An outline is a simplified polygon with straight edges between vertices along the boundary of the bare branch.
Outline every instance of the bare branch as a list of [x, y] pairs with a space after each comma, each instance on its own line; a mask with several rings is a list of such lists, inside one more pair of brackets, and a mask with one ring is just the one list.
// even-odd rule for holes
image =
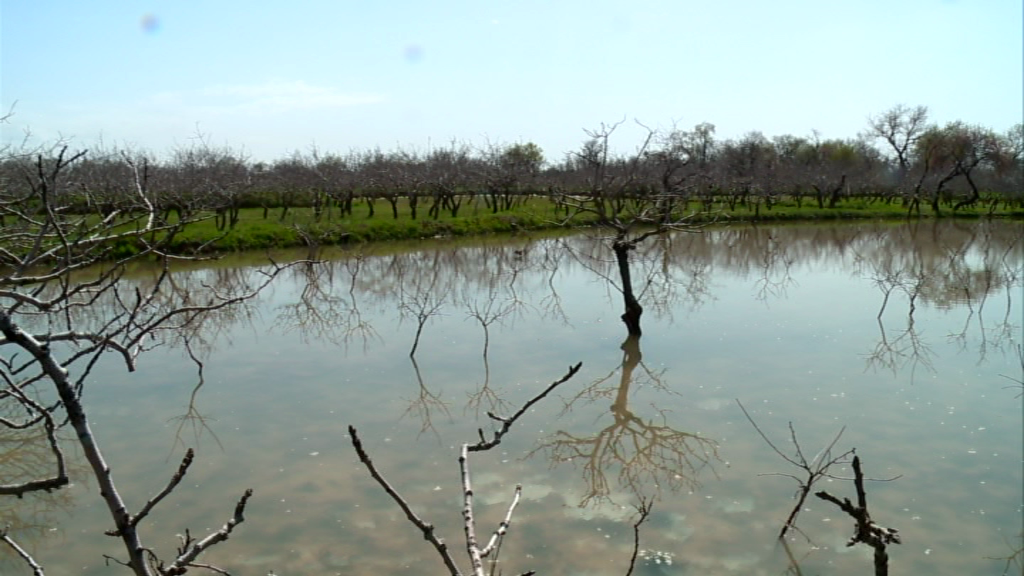
[[350, 425], [348, 429], [351, 442], [361, 462], [365, 465], [373, 478], [398, 505], [406, 515], [407, 519], [420, 529], [425, 539], [432, 544], [439, 554], [452, 576], [461, 576], [460, 572], [449, 552], [446, 544], [435, 535], [433, 525], [424, 521], [413, 511], [408, 503], [379, 472], [365, 450], [355, 428]]
[[179, 555], [171, 565], [160, 571], [165, 576], [179, 576], [186, 573], [194, 560], [204, 551], [210, 547], [227, 539], [236, 526], [244, 521], [244, 510], [247, 502], [253, 493], [252, 489], [247, 489], [236, 505], [233, 516], [224, 524], [221, 529], [209, 535], [205, 538], [186, 547], [184, 551]]
[[488, 411], [488, 416], [492, 419], [502, 423], [501, 429], [493, 432], [492, 440], [485, 440], [484, 434], [481, 428], [479, 431], [480, 437], [480, 441], [473, 445], [469, 445], [466, 449], [470, 452], [483, 451], [488, 450], [496, 446], [500, 443], [501, 439], [509, 430], [514, 422], [528, 410], [533, 405], [545, 397], [558, 386], [572, 378], [579, 370], [582, 366], [582, 362], [570, 367], [567, 373], [562, 377], [551, 384], [543, 391], [523, 405], [515, 414], [509, 418], [502, 418]]
[[8, 535], [9, 526], [0, 531], [0, 541], [4, 542], [15, 551], [15, 553], [25, 561], [33, 571], [33, 576], [45, 576], [43, 569], [32, 556]]
[[487, 545], [480, 551], [480, 557], [488, 557], [493, 551], [496, 555], [501, 540], [507, 532], [511, 522], [512, 515], [520, 500], [522, 491], [522, 484], [517, 484], [515, 490], [513, 499], [509, 506], [508, 510], [505, 517], [493, 534]]
[[794, 479], [798, 484], [795, 504], [779, 532], [778, 539], [783, 541], [789, 529], [796, 529], [796, 520], [813, 485], [823, 477], [832, 477], [828, 472], [829, 468], [833, 465], [844, 461], [850, 455], [854, 453], [853, 448], [835, 457], [831, 456], [833, 449], [845, 430], [845, 426], [840, 429], [827, 446], [823, 449], [809, 463], [805, 457], [796, 435], [792, 422], [788, 424], [790, 438], [796, 452], [796, 459], [786, 455], [772, 442], [753, 419], [738, 399], [737, 403], [750, 423], [764, 440], [778, 455], [791, 464], [803, 471], [803, 478], [788, 474], [768, 474], [788, 477]]
[[816, 492], [815, 495], [836, 505], [856, 521], [856, 530], [854, 536], [848, 541], [847, 546], [852, 546], [858, 543], [864, 543], [874, 548], [874, 563], [876, 576], [888, 576], [888, 556], [886, 548], [890, 544], [901, 544], [901, 539], [896, 529], [883, 527], [874, 523], [867, 508], [866, 493], [863, 484], [864, 480], [859, 456], [854, 456], [853, 467], [855, 474], [855, 486], [858, 502], [856, 507], [846, 497], [842, 501], [825, 491]]
[[[184, 477], [194, 458], [194, 450], [188, 449], [178, 469], [164, 489], [146, 503], [139, 513], [134, 516], [130, 522], [131, 527], [137, 526], [139, 522], [147, 516], [158, 503], [171, 493]], [[110, 535], [117, 535], [115, 533]]]

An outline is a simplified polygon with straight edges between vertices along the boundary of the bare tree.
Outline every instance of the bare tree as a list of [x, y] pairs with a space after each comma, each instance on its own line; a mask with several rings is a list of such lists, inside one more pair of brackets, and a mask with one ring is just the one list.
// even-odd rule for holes
[[429, 152], [425, 159], [426, 185], [432, 196], [432, 202], [427, 214], [435, 220], [439, 219], [442, 209], [448, 210], [453, 218], [457, 216], [463, 201], [467, 196], [467, 183], [469, 182], [470, 150], [466, 144], [459, 144], [453, 141], [447, 148], [440, 148]]
[[[833, 450], [846, 428], [841, 428], [834, 438], [811, 460], [806, 459], [791, 421], [788, 426], [790, 439], [796, 452], [793, 457], [787, 455], [767, 436], [738, 399], [737, 403], [747, 419], [770, 448], [784, 460], [801, 471], [799, 476], [791, 474], [771, 474], [795, 479], [799, 486], [796, 495], [797, 502], [785, 521], [778, 536], [790, 561], [790, 571], [800, 573], [799, 565], [785, 541], [785, 536], [789, 529], [799, 530], [796, 520], [814, 484], [823, 478], [841, 479], [828, 472], [833, 465], [846, 463], [849, 456], [853, 455], [852, 464], [855, 475], [854, 481], [858, 496], [858, 506], [853, 506], [848, 498], [841, 501], [827, 492], [819, 491], [815, 493], [817, 497], [834, 503], [857, 521], [856, 532], [847, 545], [851, 546], [860, 542], [868, 544], [875, 548], [875, 576], [886, 576], [888, 567], [887, 545], [901, 542], [897, 530], [876, 525], [872, 520], [867, 510], [864, 477], [854, 448], [833, 457]], [[881, 480], [887, 482], [900, 478], [900, 476]]]
[[541, 167], [544, 163], [544, 156], [541, 148], [532, 142], [504, 146], [492, 144], [483, 150], [482, 174], [483, 184], [486, 193], [484, 199], [493, 214], [502, 210], [509, 210], [524, 191], [528, 190], [534, 186]]
[[[621, 316], [629, 335], [640, 336], [642, 332], [640, 320], [644, 310], [634, 286], [630, 266], [630, 254], [647, 239], [674, 230], [691, 231], [697, 229], [691, 222], [693, 215], [675, 212], [675, 201], [690, 184], [686, 178], [677, 174], [679, 166], [688, 163], [690, 159], [680, 159], [681, 150], [670, 137], [662, 141], [662, 148], [651, 153], [652, 144], [657, 141], [657, 132], [642, 125], [648, 132], [633, 156], [625, 159], [613, 157], [610, 151], [610, 139], [623, 120], [610, 125], [603, 124], [597, 129], [584, 131], [589, 138], [574, 156], [576, 163], [586, 173], [582, 193], [565, 195], [559, 200], [577, 214], [587, 214], [594, 218], [598, 225], [611, 230], [613, 234], [608, 240], [616, 261], [619, 278], [618, 290], [622, 293], [624, 310]], [[644, 178], [649, 169], [660, 164], [663, 189], [654, 193]]]
[[[125, 559], [107, 558], [125, 566], [138, 576], [186, 574], [205, 550], [226, 539], [242, 520], [252, 490], [246, 490], [221, 528], [198, 540], [185, 530], [179, 546], [166, 560], [142, 539], [142, 522], [178, 486], [194, 459], [189, 449], [168, 482], [133, 513], [128, 497], [121, 492], [101, 448], [101, 439], [92, 429], [81, 397], [94, 367], [107, 352], [119, 357], [130, 372], [134, 370], [141, 354], [155, 346], [174, 343], [209, 314], [241, 303], [257, 294], [281, 269], [275, 266], [226, 293], [210, 285], [204, 294], [185, 294], [169, 289], [171, 262], [177, 256], [169, 252], [170, 242], [188, 219], [169, 224], [158, 218], [157, 208], [147, 193], [147, 170], [130, 155], [122, 154], [134, 199], [131, 207], [104, 213], [74, 213], [70, 208], [74, 198], [68, 191], [87, 196], [92, 189], [68, 181], [74, 164], [85, 157], [86, 151], [72, 152], [66, 145], [8, 157], [21, 174], [20, 186], [6, 190], [0, 201], [0, 212], [9, 224], [0, 231], [0, 379], [4, 385], [0, 399], [17, 402], [23, 409], [22, 417], [4, 424], [44, 430], [51, 448], [52, 473], [1, 487], [0, 495], [22, 495], [29, 492], [56, 490], [68, 484], [67, 463], [57, 429], [66, 422], [89, 465], [114, 526], [106, 533], [121, 540]], [[128, 262], [141, 258], [157, 259], [163, 265], [150, 286], [130, 286], [122, 278]], [[20, 549], [5, 530], [2, 537], [38, 575], [43, 573], [43, 565]], [[108, 312], [101, 317], [92, 313], [99, 306]], [[133, 249], [127, 253], [119, 249], [126, 245]]]
[[927, 107], [923, 106], [910, 107], [904, 104], [898, 104], [890, 109], [877, 115], [868, 118], [868, 131], [867, 136], [882, 139], [889, 145], [893, 152], [899, 169], [898, 179], [901, 183], [908, 173], [910, 166], [912, 149], [927, 127], [928, 111]]

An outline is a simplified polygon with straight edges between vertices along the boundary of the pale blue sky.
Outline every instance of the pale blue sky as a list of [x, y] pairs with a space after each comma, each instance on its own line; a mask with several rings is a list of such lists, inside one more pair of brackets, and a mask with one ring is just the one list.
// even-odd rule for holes
[[[1003, 131], [1022, 119], [1022, 2], [1018, 0], [774, 0], [672, 0], [362, 1], [294, 0], [287, 2], [108, 0], [1, 0], [0, 102], [5, 109], [17, 100], [16, 115], [3, 131], [4, 140], [19, 139], [27, 126], [37, 139], [51, 141], [60, 134], [88, 147], [102, 136], [107, 143], [130, 143], [163, 155], [175, 145], [187, 145], [197, 126], [215, 144], [244, 148], [256, 159], [274, 159], [315, 144], [322, 150], [343, 152], [353, 148], [439, 145], [455, 139], [472, 143], [535, 141], [550, 159], [558, 159], [585, 139], [582, 129], [625, 118], [658, 127], [712, 122], [723, 139], [748, 133], [808, 135], [815, 128], [825, 137], [852, 137], [864, 128], [866, 117], [900, 103], [929, 106], [934, 121], [963, 120]], [[638, 144], [639, 130], [630, 128], [616, 140], [621, 151]]]

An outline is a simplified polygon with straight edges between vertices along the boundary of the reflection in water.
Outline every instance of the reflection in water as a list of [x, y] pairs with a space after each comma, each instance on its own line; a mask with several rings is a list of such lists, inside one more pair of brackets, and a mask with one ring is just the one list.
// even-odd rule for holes
[[[299, 334], [303, 341], [325, 341], [340, 346], [346, 347], [356, 340], [362, 341], [364, 352], [370, 341], [379, 340], [379, 335], [361, 313], [356, 293], [359, 273], [365, 260], [364, 255], [358, 254], [343, 261], [310, 261], [291, 269], [296, 281], [303, 287], [297, 299], [293, 302], [280, 306], [277, 315], [277, 325], [287, 331]], [[349, 280], [347, 290], [340, 283], [337, 270], [342, 267], [349, 273]]]
[[[14, 486], [55, 476], [57, 465], [49, 436], [45, 427], [28, 425], [39, 417], [26, 417], [26, 405], [9, 398], [0, 402], [0, 486]], [[30, 492], [18, 498], [0, 497], [0, 531], [33, 553], [35, 548], [30, 543], [43, 537], [62, 515], [73, 508], [75, 501], [73, 492], [65, 488], [55, 490]], [[71, 460], [68, 476], [81, 477], [85, 468]], [[67, 443], [74, 435], [56, 430], [58, 442]], [[0, 573], [8, 573], [4, 555], [0, 553]], [[11, 567], [19, 566], [20, 560], [12, 561]], [[5, 552], [10, 552], [6, 545], [0, 545]], [[68, 465], [61, 454], [61, 464]]]
[[[399, 288], [401, 296], [399, 308], [402, 318], [413, 318], [416, 323], [416, 330], [409, 356], [414, 357], [420, 342], [424, 327], [432, 317], [440, 315], [450, 293], [450, 285], [440, 281], [442, 270], [436, 266], [430, 274], [423, 276], [418, 274], [408, 277], [398, 279]], [[439, 259], [440, 254], [435, 254], [435, 261]]]
[[475, 390], [467, 393], [468, 400], [467, 401], [466, 410], [473, 410], [478, 419], [482, 408], [484, 413], [489, 412], [503, 412], [512, 406], [502, 397], [501, 391], [494, 388], [491, 383], [490, 365], [486, 351], [483, 357], [483, 363], [484, 375], [483, 380]]
[[[879, 342], [867, 356], [869, 367], [885, 369], [894, 373], [909, 367], [913, 379], [919, 366], [933, 372], [934, 352], [915, 327], [915, 313], [919, 300], [945, 310], [958, 304], [967, 308], [968, 313], [959, 331], [952, 331], [946, 336], [964, 351], [973, 325], [978, 335], [977, 359], [983, 363], [991, 349], [1003, 351], [1019, 327], [1011, 321], [1012, 293], [1020, 283], [1023, 232], [1018, 228], [986, 226], [964, 228], [953, 224], [951, 233], [938, 234], [937, 227], [924, 239], [918, 224], [894, 230], [882, 237], [879, 245], [859, 249], [858, 262], [870, 269], [869, 277], [882, 293], [882, 301], [877, 315]], [[887, 333], [884, 317], [892, 295], [899, 293], [906, 299], [906, 325]], [[985, 327], [983, 310], [989, 297], [999, 291], [1006, 292], [1005, 314], [995, 327]]]
[[433, 415], [438, 412], [443, 413], [450, 421], [451, 417], [449, 409], [449, 403], [442, 399], [442, 392], [436, 393], [432, 392], [424, 382], [419, 366], [414, 355], [409, 356], [418, 385], [418, 393], [416, 397], [409, 401], [403, 416], [413, 414], [420, 420], [421, 424], [419, 435], [430, 430], [440, 440], [440, 436], [434, 427], [433, 420]]
[[[612, 499], [613, 488], [607, 476], [616, 475], [619, 488], [627, 490], [642, 502], [651, 499], [650, 491], [660, 492], [662, 485], [674, 491], [684, 487], [692, 490], [699, 486], [698, 477], [704, 468], [710, 468], [713, 474], [712, 460], [718, 460], [717, 445], [714, 441], [694, 433], [680, 431], [669, 425], [665, 412], [659, 410], [657, 416], [646, 420], [629, 409], [630, 387], [641, 382], [633, 377], [637, 366], [642, 368], [645, 383], [665, 392], [670, 392], [661, 381], [660, 374], [653, 372], [643, 363], [638, 336], [629, 336], [621, 346], [623, 358], [619, 367], [607, 376], [596, 381], [568, 401], [564, 412], [571, 412], [576, 402], [588, 403], [612, 397], [612, 422], [593, 434], [576, 434], [561, 430], [542, 440], [539, 447], [533, 450], [546, 452], [553, 465], [568, 462], [582, 469], [587, 488], [579, 506]], [[617, 385], [607, 385], [617, 371], [621, 372]]]
[[[929, 346], [923, 341], [915, 328], [914, 314], [916, 310], [916, 302], [927, 279], [925, 273], [892, 268], [892, 261], [888, 260], [881, 263], [876, 263], [872, 279], [874, 283], [883, 293], [883, 300], [876, 318], [879, 329], [879, 342], [867, 357], [869, 367], [887, 369], [895, 375], [901, 370], [910, 366], [912, 382], [918, 365], [933, 371], [932, 358], [934, 354]], [[908, 301], [908, 310], [905, 327], [891, 335], [887, 333], [883, 318], [892, 293], [898, 290], [904, 293]]]
[[[795, 283], [791, 273], [791, 268], [795, 261], [787, 252], [787, 245], [782, 242], [769, 231], [765, 231], [764, 249], [760, 258], [758, 278], [755, 283], [756, 289], [756, 297], [760, 300], [767, 302], [772, 299], [787, 297], [787, 289]], [[756, 226], [750, 230], [755, 234], [759, 231]]]
[[[534, 406], [539, 432], [521, 429], [476, 479], [483, 494], [506, 493], [508, 481], [524, 479], [523, 503], [516, 514], [523, 526], [501, 554], [547, 573], [621, 574], [633, 536], [617, 502], [678, 489], [652, 515], [644, 546], [672, 553], [676, 573], [781, 574], [790, 564], [773, 547], [779, 524], [794, 504], [757, 474], [778, 466], [731, 400], [740, 396], [757, 419], [792, 420], [808, 438], [829, 438], [845, 424], [845, 439], [864, 451], [882, 476], [909, 475], [871, 503], [894, 513], [907, 543], [894, 554], [893, 574], [1000, 574], [1002, 557], [1019, 547], [1020, 375], [1016, 370], [1024, 229], [1012, 222], [927, 222], [907, 225], [732, 227], [662, 238], [637, 248], [634, 272], [643, 279], [646, 316], [644, 349], [627, 339], [612, 371], [572, 399], [564, 415], [551, 399]], [[419, 245], [411, 251], [381, 246], [296, 268], [251, 308], [210, 315], [194, 331], [160, 334], [162, 344], [181, 349], [150, 356], [136, 381], [103, 372], [87, 395], [129, 497], [142, 502], [167, 473], [145, 465], [147, 452], [164, 452], [176, 429], [182, 444], [214, 431], [225, 450], [193, 472], [197, 484], [158, 518], [174, 527], [220, 525], [223, 495], [251, 482], [256, 491], [251, 519], [216, 560], [236, 573], [375, 574], [414, 571], [429, 554], [418, 536], [353, 468], [351, 454], [332, 449], [344, 432], [338, 422], [363, 421], [372, 437], [393, 440], [381, 454], [394, 478], [447, 533], [459, 533], [457, 496], [448, 490], [452, 461], [429, 461], [416, 438], [428, 430], [446, 446], [485, 421], [485, 413], [520, 404], [531, 385], [579, 358], [589, 367], [606, 365], [609, 343], [620, 343], [621, 327], [604, 277], [615, 277], [614, 263], [588, 257], [599, 252], [592, 238], [521, 237]], [[18, 537], [47, 562], [47, 573], [105, 574], [94, 494], [65, 489], [48, 497], [66, 498], [75, 515], [32, 516], [39, 501], [0, 499], [25, 524], [40, 527]], [[811, 501], [800, 520], [822, 548], [809, 557], [803, 541], [791, 551], [805, 574], [859, 574], [865, 558], [846, 554], [838, 513]], [[251, 284], [254, 272], [222, 260], [215, 268], [182, 270], [167, 298], [177, 306], [212, 287]], [[180, 362], [187, 342], [204, 362], [204, 385], [183, 417], [166, 428], [151, 425], [179, 416], [197, 378], [193, 364]], [[0, 549], [0, 573], [22, 576], [25, 567]], [[145, 288], [157, 272], [137, 269], [124, 286]], [[103, 302], [78, 310], [84, 323], [103, 321]], [[33, 457], [15, 449], [0, 468], [1, 475]], [[480, 513], [499, 521], [506, 505], [480, 500]], [[666, 369], [694, 383], [683, 390], [668, 382]], [[394, 361], [409, 352], [411, 342], [419, 347], [410, 364]], [[652, 563], [641, 574], [673, 573]], [[877, 356], [864, 373], [864, 352]], [[928, 385], [908, 386], [915, 374]], [[518, 458], [532, 451], [551, 458]]]
[[223, 445], [209, 424], [216, 419], [200, 412], [197, 401], [199, 392], [206, 383], [204, 373], [205, 365], [192, 348], [191, 342], [186, 337], [183, 341], [183, 345], [188, 355], [196, 367], [198, 380], [190, 393], [185, 413], [174, 417], [169, 421], [177, 423], [174, 442], [168, 455], [168, 459], [178, 448], [185, 449], [191, 445], [183, 438], [182, 434], [186, 427], [191, 429], [193, 442], [198, 446], [202, 435], [208, 433], [223, 451]]
[[[485, 403], [484, 411], [495, 411], [502, 412], [510, 406], [491, 385], [489, 356], [490, 340], [490, 326], [495, 323], [504, 324], [506, 320], [522, 313], [522, 308], [527, 304], [517, 295], [515, 283], [520, 271], [516, 268], [510, 275], [509, 281], [501, 286], [496, 282], [487, 286], [485, 295], [479, 299], [467, 294], [465, 303], [467, 317], [475, 320], [481, 326], [483, 333], [482, 358], [484, 374], [483, 381], [476, 391], [469, 393], [467, 408], [475, 411], [478, 418]], [[507, 288], [507, 297], [500, 301], [499, 287]], [[520, 263], [523, 259], [523, 251], [515, 251], [515, 257]]]

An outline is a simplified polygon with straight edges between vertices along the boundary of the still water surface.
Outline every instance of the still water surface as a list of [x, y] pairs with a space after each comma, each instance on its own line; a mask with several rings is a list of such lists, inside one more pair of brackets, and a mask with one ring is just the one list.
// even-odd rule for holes
[[[92, 376], [85, 397], [94, 427], [124, 494], [136, 508], [167, 482], [187, 445], [197, 447], [196, 463], [176, 493], [158, 508], [142, 535], [166, 557], [172, 556], [178, 532], [219, 529], [245, 487], [255, 489], [243, 526], [203, 558], [236, 574], [277, 575], [444, 573], [438, 556], [356, 460], [345, 428], [355, 425], [374, 461], [423, 518], [435, 524], [462, 560], [458, 446], [491, 426], [485, 411], [509, 414], [579, 361], [583, 370], [523, 417], [497, 450], [471, 457], [481, 533], [496, 528], [519, 482], [524, 493], [499, 559], [505, 573], [624, 575], [629, 562], [637, 503], [653, 498], [653, 514], [640, 530], [644, 557], [638, 560], [638, 575], [783, 574], [791, 564], [774, 539], [794, 503], [795, 470], [767, 446], [737, 405], [737, 398], [781, 450], [791, 456], [790, 422], [809, 461], [843, 428], [835, 454], [856, 447], [869, 477], [894, 480], [867, 483], [869, 509], [877, 523], [899, 529], [904, 544], [890, 547], [891, 574], [1003, 574], [1004, 558], [1021, 546], [1022, 514], [1021, 282], [1024, 251], [1019, 223], [939, 223], [912, 225], [733, 227], [651, 241], [637, 252], [633, 275], [644, 291], [644, 337], [627, 341], [610, 253], [600, 239], [532, 237], [325, 253], [326, 263], [292, 269], [246, 310], [209, 319], [192, 339], [204, 351], [204, 385], [193, 395], [198, 372], [182, 349], [154, 350], [130, 376], [112, 359]], [[125, 568], [104, 565], [103, 553], [119, 557], [118, 541], [101, 534], [111, 523], [80, 458], [70, 490], [0, 504], [0, 517], [52, 574], [123, 574]], [[863, 574], [871, 571], [870, 548], [846, 548], [854, 523], [832, 504], [810, 497], [789, 542], [802, 574]], [[228, 260], [212, 268], [180, 271], [175, 282], [193, 290], [240, 281], [257, 273], [253, 266]], [[852, 482], [829, 479], [815, 486], [839, 497], [855, 497]], [[33, 456], [23, 447], [4, 452], [4, 465], [30, 466]], [[0, 550], [0, 574], [29, 574], [6, 550]], [[848, 464], [831, 468], [836, 477], [853, 476]]]

